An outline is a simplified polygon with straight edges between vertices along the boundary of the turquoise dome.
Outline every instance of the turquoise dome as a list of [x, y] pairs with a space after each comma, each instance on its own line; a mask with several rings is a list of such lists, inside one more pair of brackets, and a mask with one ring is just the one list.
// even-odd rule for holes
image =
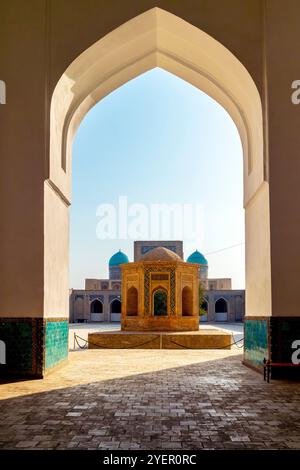
[[201, 253], [197, 250], [191, 254], [187, 259], [187, 262], [203, 265], [208, 265], [208, 262], [202, 253]]
[[126, 254], [125, 254], [120, 250], [114, 254], [110, 259], [109, 261], [109, 265], [110, 267], [115, 266], [117, 266], [121, 264], [128, 263], [129, 261], [129, 260]]

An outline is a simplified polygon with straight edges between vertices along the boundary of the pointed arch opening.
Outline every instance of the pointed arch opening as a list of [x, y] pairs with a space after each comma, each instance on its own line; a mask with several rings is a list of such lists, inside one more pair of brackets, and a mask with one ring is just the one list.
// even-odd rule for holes
[[113, 314], [121, 314], [121, 301], [119, 299], [115, 299], [111, 302], [110, 307], [110, 313]]
[[208, 309], [208, 302], [206, 299], [202, 302], [201, 307], [201, 308], [207, 315]]
[[200, 307], [201, 309], [200, 322], [204, 322], [208, 321], [208, 310], [209, 308], [208, 299], [204, 299]]
[[228, 319], [228, 303], [225, 299], [221, 297], [215, 303], [215, 320], [221, 322], [226, 322]]
[[138, 291], [136, 287], [132, 286], [127, 290], [126, 307], [126, 312], [127, 316], [137, 316], [138, 314]]

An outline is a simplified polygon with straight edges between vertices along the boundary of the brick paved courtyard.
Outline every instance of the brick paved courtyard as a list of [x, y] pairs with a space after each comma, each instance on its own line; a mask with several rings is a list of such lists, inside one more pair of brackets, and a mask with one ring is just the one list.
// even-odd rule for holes
[[71, 353], [68, 365], [53, 373], [43, 380], [21, 381], [8, 384], [0, 383], [0, 449], [6, 449], [180, 449], [233, 449], [300, 448], [300, 383], [276, 382], [265, 384], [261, 376], [241, 365], [240, 349], [231, 351], [105, 350], [76, 351]]

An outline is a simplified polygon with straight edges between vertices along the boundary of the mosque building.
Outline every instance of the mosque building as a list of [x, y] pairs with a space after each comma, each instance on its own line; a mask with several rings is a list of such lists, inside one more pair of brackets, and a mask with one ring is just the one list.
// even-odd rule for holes
[[[120, 250], [109, 259], [109, 279], [85, 279], [85, 289], [70, 289], [70, 322], [120, 322], [122, 306], [122, 271], [121, 266], [130, 263], [127, 255]], [[199, 266], [198, 272], [199, 280], [205, 292], [205, 300], [201, 308], [208, 313], [200, 316], [200, 321], [232, 322], [243, 321], [245, 308], [245, 291], [231, 289], [231, 278], [222, 278], [212, 279], [208, 278], [208, 262], [203, 254], [196, 250], [185, 261]], [[160, 247], [165, 248], [174, 253], [180, 260], [184, 261], [183, 246], [183, 241], [134, 241], [134, 262], [137, 263], [147, 257], [147, 253]]]

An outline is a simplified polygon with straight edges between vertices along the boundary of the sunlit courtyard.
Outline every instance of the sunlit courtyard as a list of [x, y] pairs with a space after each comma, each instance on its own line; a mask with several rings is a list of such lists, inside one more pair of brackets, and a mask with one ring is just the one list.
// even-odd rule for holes
[[[299, 417], [300, 393], [297, 383], [273, 381], [269, 384], [264, 382], [261, 375], [242, 365], [242, 350], [236, 347], [230, 350], [83, 350], [70, 352], [68, 364], [46, 376], [43, 380], [23, 380], [13, 383], [0, 383], [0, 412], [2, 417], [0, 427], [0, 447], [7, 449], [174, 449], [284, 449], [300, 447], [300, 421]], [[81, 328], [82, 336], [87, 330], [88, 324]]]

